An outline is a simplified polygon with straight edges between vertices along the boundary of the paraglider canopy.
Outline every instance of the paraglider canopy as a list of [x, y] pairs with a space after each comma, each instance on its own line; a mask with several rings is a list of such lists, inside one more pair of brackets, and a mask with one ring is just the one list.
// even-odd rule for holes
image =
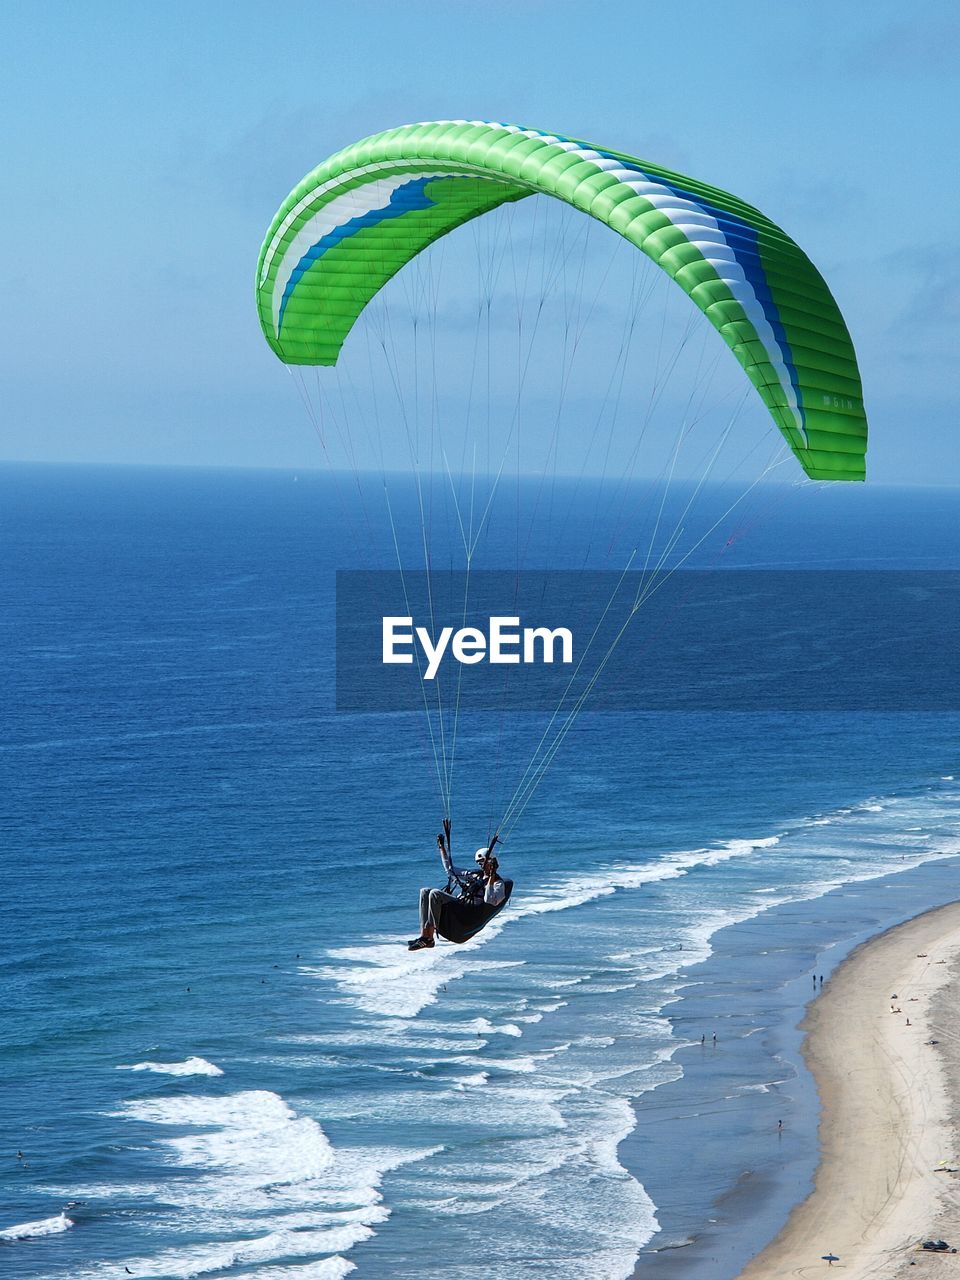
[[565, 137], [510, 125], [460, 120], [412, 124], [373, 135], [334, 154], [299, 182], [278, 211], [263, 242], [257, 272], [257, 305], [265, 338], [282, 361], [294, 365], [333, 365], [354, 322], [380, 288], [424, 248], [458, 226], [505, 203], [541, 193], [562, 200], [609, 226], [660, 266], [699, 307], [732, 350], [807, 474], [822, 480], [864, 480], [867, 430], [856, 358], [844, 320], [821, 275], [796, 243], [764, 214], [725, 191], [626, 154]]
[[[484, 635], [481, 624], [518, 615], [521, 575], [529, 568], [615, 571], [586, 590], [579, 576], [568, 598], [570, 611], [590, 605], [574, 655], [557, 664], [557, 680], [528, 723], [510, 714], [535, 662], [496, 672], [496, 725], [461, 733], [465, 662], [443, 674], [411, 653], [410, 687], [423, 708], [424, 747], [432, 755], [444, 817], [451, 818], [455, 765], [468, 758], [470, 787], [485, 810], [489, 829], [510, 837], [636, 613], [699, 551], [723, 554], [755, 517], [744, 502], [782, 464], [782, 489], [805, 487], [801, 472], [818, 481], [864, 480], [867, 428], [856, 358], [846, 324], [823, 278], [801, 248], [766, 215], [725, 190], [610, 148], [510, 124], [452, 120], [405, 125], [348, 145], [318, 165], [288, 194], [267, 231], [257, 265], [256, 300], [265, 341], [290, 371], [333, 475], [353, 473], [349, 494], [338, 494], [345, 517], [355, 515], [356, 562], [378, 570], [377, 548], [395, 553], [400, 601], [384, 609], [386, 596], [365, 579], [363, 590], [382, 617], [430, 616], [416, 636]], [[769, 417], [731, 466], [727, 445], [742, 407], [757, 392]], [[469, 614], [482, 595], [479, 570], [510, 570], [496, 607]], [[663, 308], [633, 350], [635, 324], [652, 295]], [[588, 246], [591, 230], [610, 253], [606, 271]], [[478, 291], [471, 291], [466, 253], [474, 240]], [[666, 314], [675, 301], [687, 320], [674, 335]], [[587, 383], [579, 392], [571, 376], [578, 348]], [[713, 388], [714, 369], [727, 363], [729, 390]], [[684, 391], [663, 396], [675, 368]], [[366, 483], [372, 458], [380, 478], [375, 490]], [[532, 596], [542, 606], [547, 593], [537, 578]], [[466, 223], [474, 235], [445, 238]], [[737, 359], [730, 362], [714, 331]]]

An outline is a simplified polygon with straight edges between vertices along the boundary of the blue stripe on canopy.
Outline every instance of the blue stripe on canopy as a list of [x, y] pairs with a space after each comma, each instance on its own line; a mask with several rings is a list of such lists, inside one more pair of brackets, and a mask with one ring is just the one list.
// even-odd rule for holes
[[284, 291], [278, 318], [278, 336], [282, 328], [284, 314], [288, 300], [303, 276], [318, 259], [330, 249], [363, 228], [373, 226], [391, 218], [399, 217], [413, 210], [429, 209], [435, 203], [425, 193], [425, 187], [434, 177], [422, 177], [411, 180], [394, 190], [387, 206], [369, 211], [353, 218], [326, 234], [306, 251], [292, 273]]

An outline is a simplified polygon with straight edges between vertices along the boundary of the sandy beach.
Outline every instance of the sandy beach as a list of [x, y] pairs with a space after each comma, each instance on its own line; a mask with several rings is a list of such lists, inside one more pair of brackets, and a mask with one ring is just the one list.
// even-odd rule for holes
[[[960, 1254], [930, 1254], [919, 1247], [922, 1240], [940, 1238], [960, 1250], [960, 1171], [956, 1118], [960, 1113], [960, 902], [921, 915], [863, 944], [843, 963], [805, 1016], [805, 1056], [817, 1082], [821, 1102], [820, 1139], [821, 1157], [812, 1194], [794, 1210], [783, 1230], [742, 1272], [740, 1280], [772, 1280], [825, 1274], [827, 1270], [872, 1280], [923, 1274], [960, 1275]], [[823, 1256], [832, 1253], [839, 1259], [829, 1267]]]

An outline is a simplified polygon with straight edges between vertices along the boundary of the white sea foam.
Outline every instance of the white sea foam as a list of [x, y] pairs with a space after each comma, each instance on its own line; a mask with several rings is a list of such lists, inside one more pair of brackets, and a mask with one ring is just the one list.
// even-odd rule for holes
[[707, 847], [668, 855], [666, 861], [670, 864], [686, 870], [697, 867], [713, 867], [732, 859], [747, 856], [758, 850], [772, 849], [780, 844], [786, 833], [781, 832], [770, 836], [755, 838], [736, 838], [721, 843], [713, 847]]
[[663, 949], [659, 946], [643, 946], [618, 951], [610, 954], [605, 958], [612, 963], [635, 964], [638, 959], [658, 955]]
[[[571, 874], [527, 892], [471, 941], [455, 948], [443, 944], [412, 957], [400, 950], [399, 941], [332, 949], [328, 954], [331, 964], [303, 968], [304, 973], [334, 982], [350, 1002], [366, 1011], [403, 1019], [414, 1017], [425, 1007], [436, 1000], [443, 987], [473, 969], [472, 951], [489, 943], [510, 921], [575, 908], [622, 891], [637, 890], [653, 883], [679, 878], [697, 867], [712, 867], [730, 859], [772, 848], [780, 842], [782, 834], [755, 838], [737, 838], [708, 847], [673, 853], [647, 864], [616, 864], [593, 872]], [[556, 980], [553, 986], [576, 985], [581, 978]], [[486, 969], [523, 962], [494, 962], [483, 965]]]
[[356, 1264], [344, 1258], [337, 1256], [306, 1264], [300, 1263], [290, 1266], [281, 1266], [264, 1269], [258, 1268], [255, 1276], [251, 1276], [249, 1280], [340, 1280], [350, 1272], [355, 1270]]
[[[326, 1033], [276, 1037], [277, 1043], [318, 1045], [327, 1048], [382, 1048], [392, 1045], [399, 1051], [411, 1048], [437, 1050], [449, 1047], [449, 1036], [475, 1037], [477, 1032], [465, 1024], [433, 1023], [426, 1020], [392, 1018], [387, 1021], [349, 1031], [333, 1031]], [[485, 1042], [477, 1038], [475, 1046], [479, 1047]], [[433, 1036], [422, 1033], [435, 1031], [439, 1034]]]
[[[552, 1090], [525, 1085], [509, 1093], [499, 1084], [486, 1087], [498, 1107], [511, 1108], [520, 1121], [507, 1144], [472, 1144], [453, 1160], [439, 1161], [435, 1177], [416, 1202], [437, 1218], [457, 1217], [462, 1223], [507, 1205], [517, 1239], [538, 1241], [538, 1257], [550, 1275], [567, 1280], [629, 1276], [639, 1247], [658, 1230], [654, 1204], [642, 1186], [619, 1162], [618, 1145], [634, 1126], [634, 1113], [627, 1099], [569, 1086]], [[556, 1104], [569, 1098], [572, 1113], [565, 1117]], [[504, 1259], [489, 1258], [491, 1275], [496, 1262]]]
[[512, 1023], [496, 1025], [492, 1023], [485, 1017], [478, 1017], [471, 1022], [463, 1025], [462, 1029], [482, 1035], [504, 1035], [514, 1037], [519, 1037], [523, 1034], [521, 1028]]
[[496, 1059], [484, 1056], [481, 1060], [464, 1055], [455, 1055], [449, 1060], [462, 1065], [481, 1065], [485, 1068], [520, 1074], [533, 1074], [545, 1055], [521, 1055], [511, 1058]]
[[[474, 966], [473, 952], [493, 935], [498, 921], [493, 921], [481, 935], [462, 946], [443, 945], [412, 956], [396, 944], [379, 944], [332, 949], [329, 955], [334, 964], [304, 971], [335, 982], [347, 999], [361, 1009], [393, 1018], [407, 1019], [413, 1017], [429, 1004], [434, 1003], [444, 985], [459, 979]], [[523, 961], [487, 961], [484, 970], [518, 967]]]
[[[358, 1232], [336, 1229], [326, 1232], [276, 1230], [257, 1237], [165, 1249], [148, 1258], [124, 1259], [124, 1264], [134, 1276], [149, 1277], [160, 1275], [177, 1280], [193, 1280], [237, 1267], [257, 1266], [256, 1277], [260, 1280], [264, 1274], [258, 1265], [276, 1260], [302, 1258], [306, 1260], [319, 1253], [335, 1254], [338, 1249], [347, 1248], [373, 1235], [372, 1228], [363, 1228]], [[328, 1257], [280, 1269], [280, 1273], [304, 1275], [304, 1266], [319, 1267], [321, 1263], [335, 1263], [332, 1269], [318, 1270], [317, 1275], [343, 1275], [354, 1266], [341, 1257]], [[103, 1271], [80, 1274], [99, 1274]]]
[[482, 1071], [474, 1074], [458, 1078], [452, 1082], [455, 1089], [462, 1090], [481, 1086], [486, 1084], [489, 1079], [489, 1072]]
[[130, 1065], [120, 1065], [117, 1070], [145, 1071], [176, 1076], [220, 1076], [224, 1074], [221, 1068], [200, 1057], [190, 1057], [184, 1061], [168, 1063], [147, 1061]]
[[32, 1239], [62, 1233], [74, 1225], [73, 1221], [62, 1212], [61, 1214], [43, 1219], [16, 1225], [0, 1230], [0, 1241], [15, 1241]]
[[[152, 1189], [157, 1200], [181, 1211], [172, 1228], [189, 1221], [189, 1229], [223, 1237], [208, 1243], [169, 1247], [154, 1257], [124, 1260], [135, 1275], [167, 1275], [185, 1280], [232, 1268], [303, 1259], [300, 1274], [335, 1277], [346, 1273], [353, 1265], [341, 1256], [372, 1234], [390, 1216], [379, 1189], [382, 1176], [391, 1169], [426, 1158], [443, 1148], [405, 1150], [354, 1148], [335, 1150], [315, 1119], [297, 1113], [275, 1093], [253, 1090], [222, 1096], [155, 1097], [127, 1102], [120, 1115], [145, 1124], [190, 1131], [160, 1138], [157, 1144], [175, 1166], [192, 1170], [198, 1176], [172, 1180]], [[99, 1273], [78, 1273], [77, 1280]]]
[[792, 1082], [790, 1078], [786, 1077], [766, 1082], [750, 1083], [739, 1085], [733, 1094], [725, 1095], [728, 1097], [735, 1097], [743, 1094], [752, 1093], [766, 1094], [778, 1086]]
[[333, 1151], [320, 1126], [310, 1117], [297, 1116], [278, 1095], [266, 1091], [250, 1091], [219, 1097], [162, 1097], [126, 1103], [125, 1113], [128, 1117], [155, 1124], [199, 1127], [205, 1132], [163, 1140], [165, 1145], [176, 1153], [178, 1163], [195, 1167], [228, 1169], [237, 1179], [250, 1180], [253, 1185], [293, 1184], [319, 1177], [333, 1165]]

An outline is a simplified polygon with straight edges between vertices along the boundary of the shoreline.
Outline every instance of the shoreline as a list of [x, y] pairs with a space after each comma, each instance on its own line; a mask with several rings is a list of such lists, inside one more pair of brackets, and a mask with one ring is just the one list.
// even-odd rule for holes
[[842, 962], [802, 1020], [804, 1058], [816, 1082], [821, 1105], [819, 1128], [820, 1157], [811, 1194], [794, 1208], [781, 1232], [739, 1272], [738, 1280], [765, 1280], [823, 1274], [825, 1253], [838, 1255], [837, 1270], [848, 1276], [883, 1280], [922, 1273], [915, 1267], [945, 1265], [943, 1256], [919, 1250], [920, 1240], [941, 1238], [960, 1249], [960, 1173], [937, 1171], [939, 1162], [957, 1166], [957, 1130], [951, 1118], [960, 1106], [960, 1046], [955, 1030], [960, 992], [960, 901], [920, 914], [863, 942]]

